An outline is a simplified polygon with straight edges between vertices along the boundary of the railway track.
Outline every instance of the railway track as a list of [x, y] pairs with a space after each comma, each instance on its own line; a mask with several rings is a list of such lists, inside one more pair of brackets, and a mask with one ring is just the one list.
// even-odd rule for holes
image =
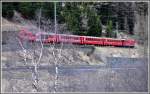
[[[136, 69], [136, 67], [126, 68], [118, 68], [120, 67], [116, 68], [111, 68], [103, 66], [96, 65], [98, 66], [94, 65], [82, 65], [84, 66], [81, 65], [79, 66], [58, 66], [58, 69], [62, 70], [66, 69], [64, 70], [91, 70], [106, 69], [125, 69], [123, 70], [130, 69]], [[2, 68], [2, 71], [23, 71], [21, 70], [25, 71], [29, 71], [34, 69], [34, 66], [19, 66], [15, 67], [12, 67]], [[40, 66], [36, 68], [39, 70], [55, 70], [55, 67], [57, 66]]]
[[[59, 67], [57, 68], [61, 70], [67, 69], [66, 70], [68, 69], [69, 71], [69, 69], [76, 70], [89, 70], [104, 69], [111, 69], [109, 68], [114, 69], [135, 69], [140, 67], [147, 66], [147, 59], [143, 58], [123, 58], [119, 57], [121, 58], [116, 57], [114, 58], [109, 57], [107, 58], [108, 60], [107, 64], [102, 66], [103, 65], [61, 65], [53, 66], [55, 65], [50, 66], [46, 65], [41, 65], [37, 67], [39, 71], [40, 70], [55, 70], [55, 67]], [[2, 67], [2, 71], [8, 71], [13, 70], [11, 71], [15, 70], [13, 71], [18, 70], [33, 70], [34, 68], [34, 66], [18, 66], [14, 67]]]
[[[95, 91], [107, 91], [111, 92], [120, 90], [125, 91], [134, 91], [132, 92], [139, 91], [147, 91], [147, 78], [148, 74], [147, 67], [147, 62], [145, 59], [127, 58], [107, 58], [109, 59], [106, 66], [96, 65], [68, 65], [50, 66], [42, 65], [38, 66], [39, 87], [44, 91], [46, 92], [45, 87], [41, 82], [46, 83], [48, 83], [47, 86], [50, 87], [48, 90], [49, 91], [53, 90], [54, 86], [52, 83], [56, 80], [54, 78], [56, 74], [56, 66], [57, 68], [57, 78], [58, 76], [57, 81], [58, 82], [56, 88], [58, 92], [70, 92], [75, 91], [75, 92], [79, 91], [83, 92], [88, 90], [88, 92]], [[16, 83], [18, 81], [22, 81], [22, 82], [30, 84], [32, 81], [32, 70], [35, 66], [19, 66], [13, 67], [9, 66], [11, 67], [3, 67], [2, 70], [2, 78], [9, 82], [10, 83], [15, 80], [15, 84], [12, 85], [21, 87], [20, 85], [20, 82]], [[27, 87], [25, 86], [21, 86], [23, 87]]]

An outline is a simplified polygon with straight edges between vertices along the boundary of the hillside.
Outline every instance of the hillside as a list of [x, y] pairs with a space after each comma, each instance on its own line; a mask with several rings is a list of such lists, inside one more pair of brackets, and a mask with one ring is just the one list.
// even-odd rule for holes
[[[2, 86], [2, 92], [26, 92], [24, 93], [33, 92], [39, 93], [46, 92], [106, 92], [148, 92], [148, 51], [148, 11], [147, 13], [148, 4], [143, 2], [119, 2], [115, 3], [111, 2], [103, 2], [81, 3], [83, 2], [75, 3], [70, 2], [66, 3], [59, 2], [56, 4], [57, 10], [56, 15], [57, 19], [54, 19], [54, 3], [52, 2], [47, 3], [43, 2], [20, 2], [22, 3], [16, 2], [11, 3], [3, 2], [2, 25], [2, 52], [1, 56], [2, 60], [2, 80], [1, 78]], [[55, 43], [44, 45], [38, 42], [34, 42], [32, 43], [26, 40], [22, 41], [18, 39], [18, 34], [21, 28], [25, 27], [31, 29], [36, 32], [40, 30], [42, 31], [54, 33], [54, 32], [61, 33], [78, 35], [91, 36], [115, 38], [122, 39], [122, 38], [129, 39], [134, 39], [136, 43], [134, 48], [121, 47], [105, 46], [83, 45], [77, 45], [70, 43], [66, 44], [66, 43], [55, 44]], [[56, 26], [56, 31], [55, 30], [54, 26]]]

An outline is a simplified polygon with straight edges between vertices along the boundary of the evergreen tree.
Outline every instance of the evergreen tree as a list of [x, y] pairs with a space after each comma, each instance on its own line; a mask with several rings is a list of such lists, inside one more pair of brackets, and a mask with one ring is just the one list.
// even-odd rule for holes
[[112, 37], [113, 34], [112, 29], [113, 29], [112, 26], [112, 21], [110, 19], [107, 23], [106, 34], [107, 37]]
[[88, 28], [87, 35], [90, 36], [101, 36], [102, 32], [102, 28], [100, 22], [101, 24], [100, 17], [100, 16], [96, 14], [96, 12], [90, 9], [88, 11]]

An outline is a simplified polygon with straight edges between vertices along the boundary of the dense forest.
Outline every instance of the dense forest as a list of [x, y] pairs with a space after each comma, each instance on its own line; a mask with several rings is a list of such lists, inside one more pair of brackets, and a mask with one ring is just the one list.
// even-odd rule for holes
[[[74, 34], [82, 35], [97, 36], [103, 36], [102, 32], [103, 30], [101, 29], [105, 28], [106, 29], [105, 34], [104, 36], [111, 37], [116, 37], [116, 35], [117, 31], [122, 32], [128, 33], [129, 34], [134, 35], [134, 28], [136, 20], [135, 21], [135, 16], [138, 12], [139, 15], [147, 15], [148, 13], [148, 3], [142, 2], [136, 2], [138, 3], [130, 2], [102, 2], [104, 3], [98, 2], [58, 2], [56, 3], [57, 13], [57, 20], [58, 24], [66, 24], [69, 31], [73, 33]], [[15, 2], [9, 3], [3, 2], [2, 6], [2, 16], [7, 19], [11, 20], [14, 14], [14, 10], [22, 14], [22, 15], [25, 19], [34, 20], [36, 15], [35, 12], [39, 9], [43, 10], [42, 11], [42, 15], [45, 19], [49, 19], [54, 22], [54, 3], [52, 2]]]

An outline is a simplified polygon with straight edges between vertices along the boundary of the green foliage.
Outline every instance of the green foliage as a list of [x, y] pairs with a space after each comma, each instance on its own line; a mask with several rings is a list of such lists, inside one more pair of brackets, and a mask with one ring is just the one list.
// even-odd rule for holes
[[[121, 2], [115, 3], [105, 2], [101, 3], [95, 2], [57, 2], [57, 19], [58, 23], [63, 23], [67, 24], [67, 28], [74, 34], [82, 35], [97, 36], [101, 36], [102, 34], [102, 28], [101, 24], [107, 26], [107, 32], [106, 36], [110, 37], [114, 37], [112, 36], [116, 34], [111, 30], [116, 29], [116, 22], [118, 22], [118, 29], [121, 30], [126, 31], [131, 34], [134, 34], [134, 25], [135, 20], [134, 7], [131, 5], [134, 4], [129, 2], [125, 3]], [[29, 19], [36, 19], [36, 15], [35, 13], [38, 9], [42, 9], [42, 16], [47, 19], [51, 19], [51, 21], [54, 21], [54, 3], [52, 2], [7, 2], [3, 2], [2, 5], [2, 15], [3, 17], [11, 19], [12, 18], [14, 13], [12, 12], [15, 10], [21, 13], [24, 18]], [[141, 14], [142, 15], [147, 15], [148, 12], [146, 11], [148, 10], [147, 5], [148, 7], [147, 3], [143, 2], [145, 3], [135, 3], [137, 8], [136, 7], [137, 12]], [[62, 5], [65, 4], [65, 6]]]
[[77, 8], [76, 3], [66, 3], [66, 4], [62, 11], [61, 12], [62, 17], [64, 18], [65, 22], [67, 25], [69, 30], [73, 32], [71, 33], [78, 34], [80, 30], [80, 11], [78, 7]]
[[[101, 36], [101, 32], [100, 17], [101, 16], [97, 15], [96, 11], [92, 11], [94, 10], [89, 8], [94, 3], [90, 3], [74, 2], [76, 3], [67, 2], [64, 7], [62, 7], [62, 3], [57, 3], [57, 19], [59, 22], [60, 23], [66, 23], [69, 30], [70, 31], [74, 34], [83, 35], [97, 36]], [[13, 10], [17, 10], [18, 11], [22, 14], [24, 18], [31, 19], [35, 19], [35, 12], [39, 9], [41, 8], [42, 10], [42, 16], [46, 17], [47, 18], [54, 19], [54, 3], [38, 2], [25, 2], [17, 3], [11, 2], [13, 3], [7, 3], [3, 5], [3, 16], [5, 17], [10, 16], [10, 19], [13, 15]], [[84, 30], [82, 26], [83, 20], [86, 20], [84, 19], [88, 19], [88, 25], [84, 28], [87, 28]], [[86, 18], [83, 17], [87, 16], [86, 17]], [[12, 15], [9, 14], [11, 13]]]
[[42, 7], [41, 5], [42, 9], [42, 13], [45, 18], [49, 19], [50, 17], [50, 19], [54, 19], [54, 3], [49, 3], [43, 2]]
[[88, 13], [88, 29], [89, 27], [87, 34], [87, 35], [92, 36], [101, 36], [102, 32], [101, 34], [102, 31], [102, 28], [100, 22], [101, 24], [100, 17], [100, 16], [96, 14], [96, 12], [92, 10], [89, 10]]
[[[96, 11], [93, 11], [93, 9], [90, 9], [87, 3], [66, 3], [66, 5], [62, 11], [61, 13], [63, 16], [65, 20], [65, 24], [66, 22], [70, 31], [71, 30], [74, 34], [84, 35], [95, 36], [101, 36], [101, 30], [102, 32], [100, 23], [101, 22], [100, 20], [100, 16], [98, 15], [97, 15]], [[82, 23], [83, 17], [83, 16], [87, 16], [86, 20], [87, 18], [88, 20], [88, 26], [85, 28], [87, 28], [86, 30], [88, 31], [83, 31]]]
[[112, 29], [112, 21], [110, 19], [107, 23], [106, 34], [107, 37], [112, 37], [113, 32], [112, 31], [113, 27]]
[[38, 2], [20, 2], [22, 3], [16, 2], [12, 2], [10, 3], [3, 3], [3, 9], [2, 7], [3, 12], [2, 16], [8, 18], [12, 18], [14, 13], [12, 12], [15, 10], [21, 13], [23, 16], [24, 17], [28, 19], [35, 19], [35, 13], [38, 9], [42, 8], [42, 15], [43, 13], [45, 17], [53, 19], [54, 11], [54, 3]]
[[19, 7], [19, 12], [26, 17], [28, 15], [27, 19], [28, 18], [32, 18], [30, 19], [34, 18], [33, 12], [34, 13], [36, 9], [34, 8], [35, 6], [36, 5], [29, 2], [23, 2], [25, 3], [20, 3], [19, 5], [20, 9]]
[[13, 14], [14, 14], [13, 11], [15, 8], [13, 7], [15, 6], [10, 3], [6, 3], [5, 2], [1, 3], [3, 4], [2, 12], [3, 10], [2, 15], [4, 17], [10, 18], [8, 19], [12, 18]]

